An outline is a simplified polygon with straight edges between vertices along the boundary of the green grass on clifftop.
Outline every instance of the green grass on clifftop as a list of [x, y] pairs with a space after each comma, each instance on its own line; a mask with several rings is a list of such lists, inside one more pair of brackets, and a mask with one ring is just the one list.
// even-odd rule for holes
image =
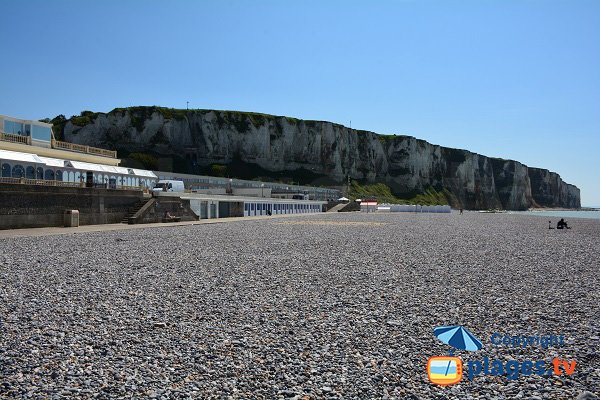
[[362, 185], [356, 181], [352, 181], [349, 194], [352, 199], [360, 199], [373, 198], [377, 199], [379, 203], [402, 204], [438, 205], [444, 205], [449, 204], [448, 196], [451, 194], [447, 190], [437, 191], [432, 188], [427, 189], [424, 193], [416, 195], [415, 197], [408, 199], [402, 199], [392, 194], [390, 187], [382, 183], [370, 184]]

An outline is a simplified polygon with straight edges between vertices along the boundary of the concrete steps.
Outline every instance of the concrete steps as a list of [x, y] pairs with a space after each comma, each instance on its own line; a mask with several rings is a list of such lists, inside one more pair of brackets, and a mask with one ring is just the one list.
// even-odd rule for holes
[[130, 223], [130, 218], [134, 216], [149, 200], [143, 200], [138, 202], [130, 209], [129, 210], [127, 214], [121, 221], [121, 223], [128, 224]]
[[326, 212], [337, 212], [346, 207], [347, 203], [340, 203], [327, 210]]

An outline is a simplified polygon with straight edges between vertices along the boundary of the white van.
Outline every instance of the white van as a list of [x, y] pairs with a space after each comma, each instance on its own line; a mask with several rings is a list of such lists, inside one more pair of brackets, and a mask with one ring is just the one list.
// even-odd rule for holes
[[183, 181], [175, 180], [159, 180], [155, 185], [152, 191], [153, 193], [166, 192], [184, 192], [185, 189]]

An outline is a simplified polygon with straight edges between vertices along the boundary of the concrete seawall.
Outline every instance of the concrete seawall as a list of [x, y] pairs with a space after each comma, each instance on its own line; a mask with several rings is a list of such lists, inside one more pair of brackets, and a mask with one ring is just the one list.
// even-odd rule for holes
[[43, 227], [62, 226], [64, 221], [64, 211], [72, 209], [80, 211], [80, 225], [108, 224], [120, 222], [134, 205], [143, 199], [143, 192], [134, 190], [120, 190], [85, 188], [75, 188], [25, 185], [15, 184], [1, 184], [0, 189], [0, 229], [9, 229]]

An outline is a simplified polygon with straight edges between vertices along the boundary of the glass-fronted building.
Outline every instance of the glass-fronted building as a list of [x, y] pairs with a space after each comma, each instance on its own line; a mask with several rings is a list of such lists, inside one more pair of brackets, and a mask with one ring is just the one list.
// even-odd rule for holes
[[64, 186], [83, 186], [84, 182], [88, 185], [116, 188], [122, 187], [127, 188], [152, 188], [157, 180], [156, 175], [151, 171], [120, 167], [115, 151], [59, 141], [55, 140], [52, 133], [52, 124], [31, 120], [26, 120], [0, 115], [0, 180], [10, 183], [18, 178], [20, 182], [32, 184], [50, 184]]
[[29, 144], [41, 145], [45, 147], [51, 147], [52, 137], [52, 124], [45, 123], [38, 121], [21, 120], [14, 118], [0, 115], [0, 132], [5, 135], [19, 136], [24, 137]]

